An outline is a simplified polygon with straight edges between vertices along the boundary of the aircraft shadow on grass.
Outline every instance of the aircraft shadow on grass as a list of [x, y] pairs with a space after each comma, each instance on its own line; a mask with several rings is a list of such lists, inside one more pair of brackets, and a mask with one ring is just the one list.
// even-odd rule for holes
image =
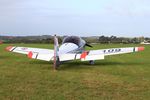
[[[114, 62], [110, 61], [95, 62], [95, 64], [93, 65], [91, 65], [87, 62], [80, 62], [76, 61], [72, 61], [70, 62], [63, 62], [63, 63], [59, 68], [59, 70], [63, 70], [78, 69], [78, 68], [87, 69], [97, 67], [114, 67], [119, 65], [123, 67], [128, 66], [134, 66], [139, 65], [142, 63], [136, 62], [116, 62], [118, 61]], [[39, 64], [44, 66], [45, 65], [49, 65], [49, 67], [53, 67], [53, 62], [38, 61], [30, 61], [30, 64]]]

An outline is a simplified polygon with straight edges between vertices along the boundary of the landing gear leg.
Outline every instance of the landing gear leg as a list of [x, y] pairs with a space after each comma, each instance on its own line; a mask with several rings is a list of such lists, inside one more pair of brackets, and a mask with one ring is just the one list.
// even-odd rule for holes
[[89, 63], [90, 65], [94, 65], [95, 64], [93, 60], [90, 60]]

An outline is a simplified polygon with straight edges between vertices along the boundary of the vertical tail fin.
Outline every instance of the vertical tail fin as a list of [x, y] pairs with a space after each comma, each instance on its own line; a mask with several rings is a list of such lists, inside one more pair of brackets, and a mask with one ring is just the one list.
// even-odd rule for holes
[[59, 53], [58, 55], [59, 50], [58, 37], [57, 39], [56, 35], [54, 35], [54, 63], [53, 61], [54, 65], [53, 66], [54, 70], [58, 68], [57, 67], [59, 66]]

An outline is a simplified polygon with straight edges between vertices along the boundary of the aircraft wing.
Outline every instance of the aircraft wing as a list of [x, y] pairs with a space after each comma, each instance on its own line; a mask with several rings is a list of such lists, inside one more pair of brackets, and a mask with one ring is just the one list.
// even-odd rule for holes
[[136, 52], [145, 50], [144, 49], [144, 47], [129, 47], [125, 48], [117, 48], [105, 49], [95, 50], [85, 51], [81, 54], [68, 53], [66, 54], [59, 55], [60, 62], [61, 61], [65, 61], [70, 60], [81, 59], [81, 61], [86, 61], [95, 60], [99, 60], [104, 59], [105, 56], [113, 55], [122, 54]]
[[[126, 48], [115, 48], [105, 49], [95, 50], [85, 51], [82, 53], [73, 53], [59, 54], [59, 60], [62, 61], [76, 60], [79, 59], [82, 61], [99, 60], [105, 59], [103, 58], [106, 56], [113, 55], [122, 54], [136, 52], [145, 50], [144, 49], [144, 47], [128, 47]], [[35, 48], [21, 47], [7, 47], [6, 50], [14, 52], [23, 54], [27, 54], [29, 58], [42, 60], [46, 61], [50, 61], [54, 59], [54, 50], [44, 49]]]
[[47, 49], [35, 48], [25, 47], [21, 47], [9, 46], [5, 48], [7, 49], [5, 50], [12, 52], [18, 53], [25, 54], [30, 58], [37, 59], [41, 60], [48, 61], [52, 60], [54, 54], [54, 50]]

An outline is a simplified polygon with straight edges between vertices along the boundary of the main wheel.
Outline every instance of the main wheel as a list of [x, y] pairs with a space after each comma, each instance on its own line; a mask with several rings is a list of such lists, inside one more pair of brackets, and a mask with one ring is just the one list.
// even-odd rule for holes
[[93, 60], [91, 60], [89, 61], [90, 65], [94, 65], [95, 64]]

